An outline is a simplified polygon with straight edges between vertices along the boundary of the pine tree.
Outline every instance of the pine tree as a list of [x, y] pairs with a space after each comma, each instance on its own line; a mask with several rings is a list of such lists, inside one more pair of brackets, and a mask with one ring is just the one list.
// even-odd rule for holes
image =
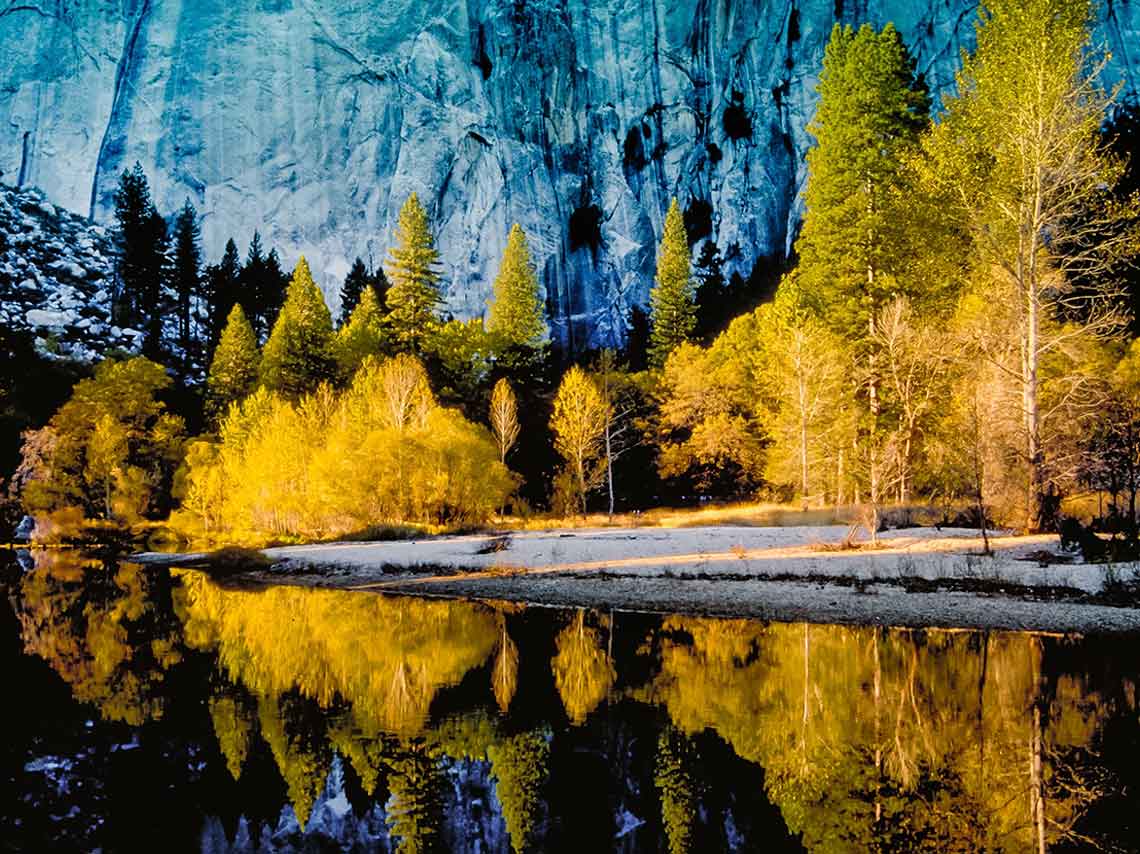
[[510, 231], [494, 287], [494, 296], [490, 304], [489, 331], [499, 337], [507, 346], [528, 347], [539, 347], [549, 332], [544, 317], [544, 304], [540, 296], [537, 276], [526, 236], [520, 225], [515, 222]]
[[386, 819], [391, 835], [397, 839], [396, 850], [410, 854], [439, 851], [441, 847], [439, 838], [442, 821], [444, 780], [437, 765], [436, 759], [421, 740], [407, 743], [397, 756], [391, 759], [389, 780], [390, 798], [386, 807]]
[[115, 299], [114, 314], [116, 322], [128, 325], [136, 324], [140, 305], [142, 284], [146, 276], [148, 261], [141, 237], [153, 207], [151, 201], [148, 182], [140, 164], [136, 162], [133, 170], [125, 170], [121, 175], [118, 189], [115, 195], [115, 215], [121, 251], [118, 267], [118, 292]]
[[690, 339], [696, 324], [693, 284], [690, 269], [690, 253], [682, 213], [675, 197], [670, 204], [658, 253], [656, 284], [650, 295], [651, 308], [650, 361], [654, 367], [661, 368], [674, 348]]
[[495, 779], [495, 794], [501, 806], [504, 821], [510, 838], [512, 850], [518, 854], [532, 850], [542, 810], [543, 790], [549, 775], [550, 745], [543, 733], [532, 731], [501, 739], [488, 748], [487, 753], [492, 765], [492, 774]]
[[442, 301], [439, 288], [438, 253], [435, 247], [426, 212], [414, 192], [401, 209], [396, 234], [396, 246], [391, 249], [386, 271], [391, 285], [386, 298], [390, 321], [397, 343], [403, 348], [417, 353], [421, 351], [425, 335], [436, 320], [435, 310]]
[[269, 282], [269, 272], [259, 232], [255, 231], [239, 276], [240, 284], [240, 298], [251, 326], [259, 338], [267, 335], [270, 327], [266, 324], [264, 302], [274, 283]]
[[370, 281], [381, 306], [385, 306], [389, 289], [389, 282], [382, 268], [378, 267], [370, 272]]
[[712, 240], [707, 240], [703, 243], [695, 268], [695, 277], [698, 283], [695, 295], [696, 307], [696, 335], [699, 340], [707, 340], [723, 329], [735, 308], [734, 302], [726, 298], [726, 282], [723, 272], [723, 262], [717, 245]]
[[260, 374], [262, 383], [271, 390], [296, 398], [314, 390], [321, 382], [332, 379], [335, 373], [332, 319], [322, 293], [312, 278], [307, 262], [303, 255], [296, 268], [282, 309], [264, 350]]
[[233, 306], [238, 302], [241, 266], [235, 242], [231, 238], [226, 244], [223, 256], [219, 263], [208, 267], [206, 272], [209, 308], [209, 341], [208, 354], [211, 359]]
[[161, 334], [163, 316], [163, 286], [168, 275], [167, 264], [168, 243], [165, 222], [153, 205], [146, 175], [137, 161], [132, 170], [123, 171], [115, 198], [115, 213], [121, 250], [118, 271], [119, 286], [115, 301], [114, 315], [118, 323], [144, 330], [144, 354], [156, 358], [161, 357]]
[[159, 362], [164, 361], [163, 326], [171, 307], [167, 294], [167, 286], [172, 280], [172, 270], [170, 254], [170, 242], [166, 220], [153, 208], [143, 236], [149, 249], [153, 273], [148, 274], [144, 282], [140, 312], [141, 325], [144, 332], [142, 354]]
[[359, 301], [347, 322], [337, 332], [335, 345], [339, 376], [346, 380], [352, 377], [367, 357], [381, 355], [386, 351], [388, 343], [383, 314], [374, 290], [370, 284], [366, 284], [363, 288]]
[[222, 418], [231, 404], [242, 399], [254, 390], [258, 380], [260, 357], [256, 336], [240, 304], [236, 303], [232, 308], [211, 364], [207, 380], [207, 415], [216, 423]]
[[363, 291], [372, 284], [370, 275], [362, 259], [357, 256], [342, 286], [340, 293], [341, 304], [340, 315], [340, 326], [344, 328], [360, 300]]
[[177, 303], [179, 345], [186, 365], [190, 364], [196, 343], [194, 301], [200, 296], [202, 281], [201, 267], [200, 232], [196, 210], [188, 198], [176, 219], [174, 227], [174, 237], [172, 281]]
[[871, 515], [867, 526], [875, 540], [878, 529], [878, 509], [883, 496], [887, 461], [884, 440], [883, 406], [872, 326], [878, 310], [895, 294], [913, 294], [917, 302], [926, 301], [937, 277], [927, 276], [914, 260], [922, 254], [912, 242], [930, 239], [918, 227], [922, 205], [911, 191], [904, 164], [917, 148], [919, 136], [928, 123], [929, 97], [916, 81], [913, 62], [897, 31], [889, 24], [879, 33], [866, 24], [857, 31], [836, 24], [827, 47], [819, 87], [820, 100], [809, 129], [818, 143], [807, 155], [809, 169], [804, 226], [795, 247], [800, 256], [798, 275], [806, 297], [829, 328], [854, 346], [862, 379], [860, 400], [865, 402], [865, 420], [857, 468], [864, 471]]
[[818, 90], [821, 97], [809, 129], [817, 144], [808, 153], [809, 178], [805, 192], [806, 216], [795, 248], [800, 257], [799, 276], [806, 293], [816, 302], [819, 312], [834, 330], [854, 340], [868, 336], [874, 310], [907, 283], [902, 280], [914, 255], [904, 247], [907, 234], [903, 226], [914, 221], [915, 199], [906, 192], [905, 162], [927, 123], [929, 103], [926, 92], [916, 83], [913, 61], [895, 28], [889, 24], [879, 33], [866, 24], [857, 31], [836, 24], [827, 47]]
[[663, 823], [669, 854], [686, 854], [693, 849], [694, 827], [697, 821], [699, 802], [697, 786], [690, 769], [695, 760], [694, 751], [687, 737], [671, 725], [667, 725], [658, 738], [656, 768], [654, 781], [660, 797]]
[[270, 250], [266, 260], [266, 275], [263, 285], [258, 294], [261, 323], [260, 333], [267, 336], [276, 322], [284, 302], [285, 296], [291, 277], [282, 267], [276, 248]]

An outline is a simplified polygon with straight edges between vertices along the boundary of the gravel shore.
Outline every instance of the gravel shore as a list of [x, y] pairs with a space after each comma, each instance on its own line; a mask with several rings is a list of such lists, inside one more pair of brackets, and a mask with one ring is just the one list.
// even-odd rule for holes
[[[587, 607], [835, 623], [1087, 633], [1140, 633], [1140, 610], [1104, 584], [1110, 575], [1104, 566], [1084, 564], [1060, 552], [1056, 536], [996, 536], [992, 541], [994, 556], [981, 557], [981, 540], [973, 530], [918, 528], [883, 533], [878, 547], [842, 548], [846, 527], [724, 527], [692, 528], [618, 528], [534, 531], [391, 542], [318, 544], [264, 550], [274, 566], [231, 577], [230, 583], [320, 586], [395, 594], [505, 600], [542, 606]], [[139, 559], [171, 565], [192, 564], [202, 556], [143, 556]], [[1131, 580], [1138, 567], [1126, 564], [1111, 568], [1117, 579]]]

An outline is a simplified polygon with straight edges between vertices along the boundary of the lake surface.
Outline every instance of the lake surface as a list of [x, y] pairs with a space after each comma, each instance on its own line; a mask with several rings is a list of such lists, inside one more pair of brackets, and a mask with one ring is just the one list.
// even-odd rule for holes
[[226, 589], [200, 574], [103, 562], [72, 552], [2, 553], [0, 561], [10, 607], [0, 608], [6, 681], [1, 848], [11, 850], [691, 851], [1032, 851], [1137, 850], [1140, 842], [1140, 641], [937, 630], [898, 630], [519, 607], [298, 588]]

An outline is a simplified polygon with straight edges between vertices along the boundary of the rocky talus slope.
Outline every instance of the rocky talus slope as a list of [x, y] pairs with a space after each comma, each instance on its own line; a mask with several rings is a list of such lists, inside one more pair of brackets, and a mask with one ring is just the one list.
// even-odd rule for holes
[[31, 332], [36, 338], [36, 348], [45, 356], [90, 361], [111, 349], [136, 350], [142, 333], [112, 325], [110, 315], [115, 249], [107, 229], [50, 202], [41, 192], [0, 185], [0, 323], [11, 330]]

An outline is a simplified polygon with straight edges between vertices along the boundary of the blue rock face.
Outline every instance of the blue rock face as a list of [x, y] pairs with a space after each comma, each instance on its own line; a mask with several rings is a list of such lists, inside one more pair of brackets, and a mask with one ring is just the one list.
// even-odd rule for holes
[[[160, 210], [172, 213], [188, 196], [202, 214], [207, 256], [217, 259], [228, 236], [245, 243], [255, 228], [291, 262], [304, 252], [331, 296], [356, 255], [382, 261], [400, 204], [414, 190], [429, 204], [445, 264], [448, 310], [465, 318], [483, 313], [509, 226], [518, 220], [532, 238], [557, 337], [576, 346], [619, 338], [631, 306], [646, 303], [656, 242], [670, 196], [678, 195], [701, 239], [715, 240], [732, 271], [748, 275], [754, 264], [785, 254], [798, 221], [807, 134], [824, 45], [835, 21], [897, 25], [931, 88], [945, 90], [973, 33], [974, 3], [963, 0], [412, 0], [267, 0], [240, 4], [218, 0], [45, 0], [0, 10], [0, 165], [6, 181], [40, 186], [54, 203], [107, 221], [118, 173], [138, 159], [149, 173]], [[1140, 1], [1103, 2], [1097, 36], [1113, 53], [1109, 76], [1138, 91]]]

